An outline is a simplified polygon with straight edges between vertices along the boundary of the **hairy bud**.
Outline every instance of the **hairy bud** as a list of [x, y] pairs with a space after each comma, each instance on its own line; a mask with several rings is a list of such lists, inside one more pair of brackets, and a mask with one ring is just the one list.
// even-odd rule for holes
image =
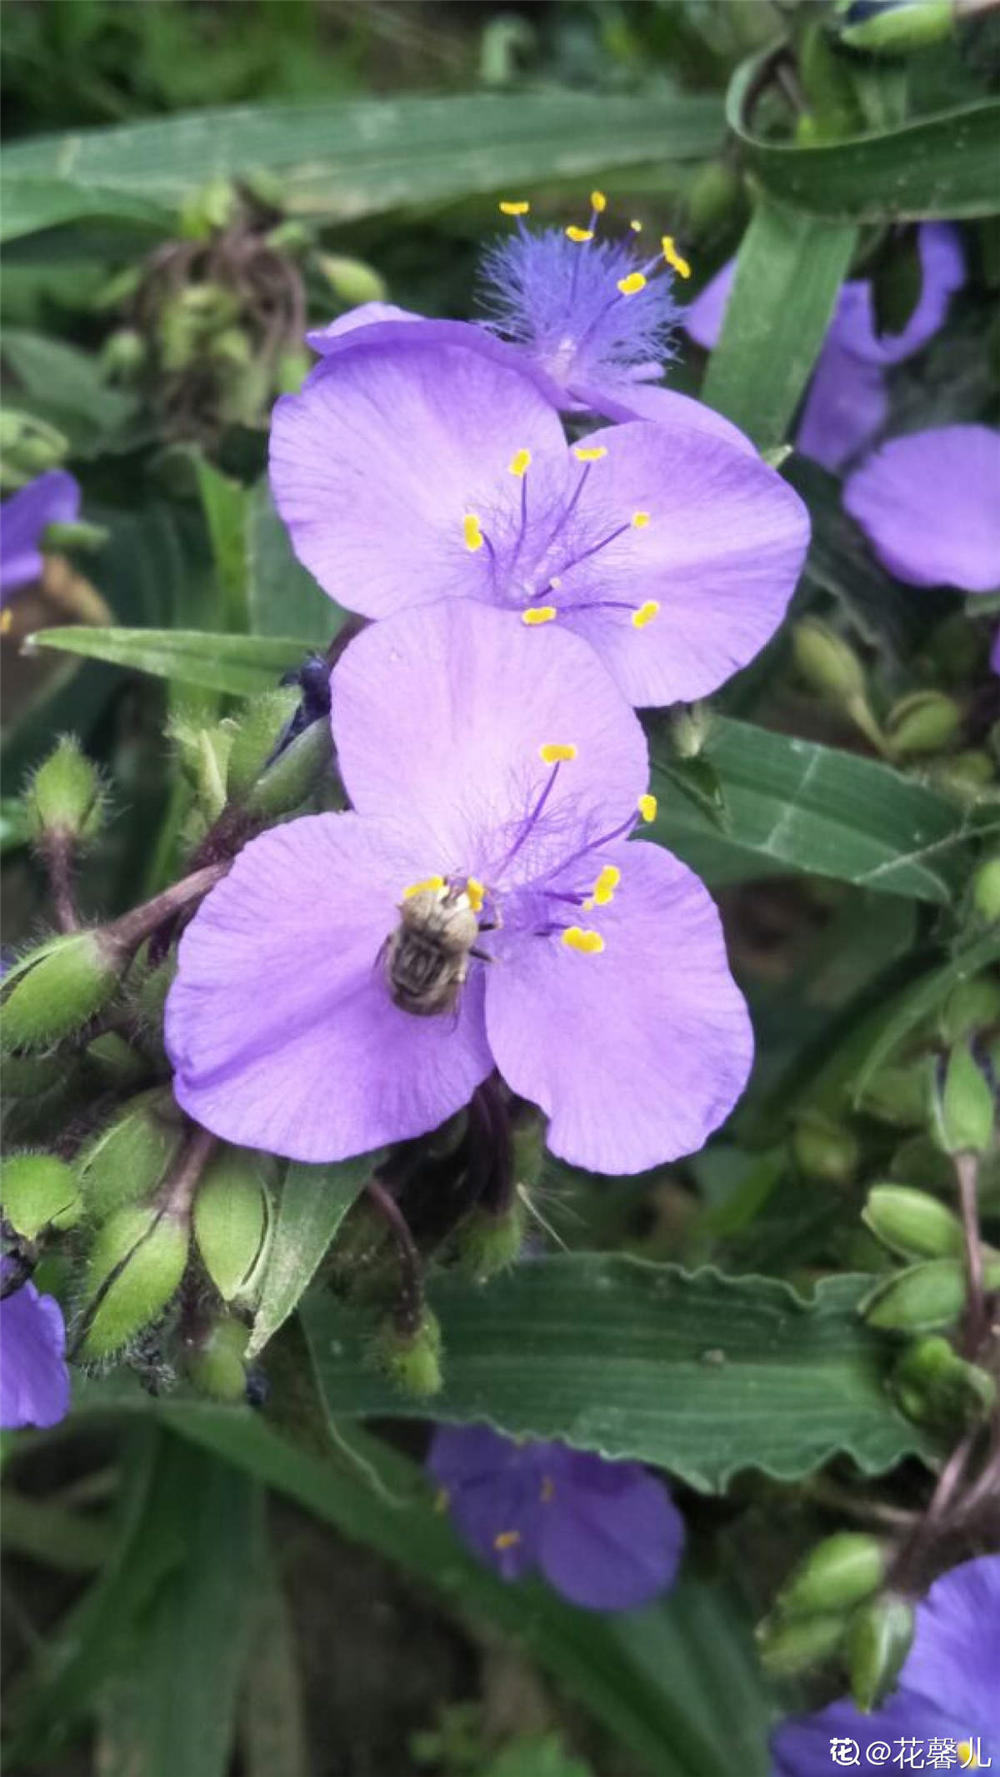
[[117, 1116], [88, 1142], [76, 1158], [76, 1171], [87, 1216], [101, 1222], [126, 1204], [151, 1197], [165, 1177], [178, 1152], [186, 1128], [169, 1090], [157, 1088], [134, 1097]]
[[376, 1334], [372, 1347], [372, 1359], [401, 1392], [417, 1398], [428, 1398], [439, 1392], [442, 1385], [440, 1328], [435, 1316], [425, 1308], [418, 1331], [412, 1335], [401, 1332], [393, 1319], [387, 1319]]
[[297, 809], [312, 792], [329, 767], [332, 755], [332, 739], [329, 724], [326, 720], [316, 720], [303, 730], [259, 777], [247, 797], [245, 805], [248, 811], [266, 820], [272, 820]]
[[29, 827], [36, 841], [51, 838], [80, 842], [94, 837], [100, 828], [103, 810], [103, 801], [99, 777], [95, 767], [83, 754], [75, 737], [67, 735], [60, 739], [55, 749], [33, 774], [25, 795]]
[[50, 939], [21, 960], [4, 978], [2, 996], [2, 1052], [45, 1049], [83, 1029], [115, 993], [125, 958], [97, 931], [79, 931]]
[[160, 1208], [134, 1205], [118, 1210], [101, 1228], [93, 1246], [85, 1280], [85, 1330], [78, 1346], [84, 1359], [102, 1359], [115, 1354], [163, 1312], [180, 1283], [187, 1261], [189, 1241], [188, 1222]]
[[297, 688], [289, 687], [269, 691], [249, 700], [234, 723], [226, 779], [227, 794], [230, 801], [242, 801], [263, 771], [280, 737], [298, 706], [300, 694]]
[[456, 1242], [462, 1267], [477, 1281], [482, 1282], [512, 1266], [518, 1259], [524, 1240], [524, 1213], [522, 1204], [516, 1199], [503, 1214], [493, 1215], [482, 1209], [474, 1209], [457, 1231]]
[[194, 1203], [193, 1222], [196, 1242], [206, 1270], [224, 1300], [229, 1302], [250, 1288], [264, 1256], [270, 1228], [270, 1208], [259, 1155], [249, 1150], [223, 1147], [209, 1163], [202, 1176]]
[[228, 1403], [239, 1403], [245, 1398], [247, 1379], [245, 1358], [249, 1335], [248, 1328], [235, 1317], [224, 1315], [214, 1322], [206, 1335], [187, 1352], [185, 1362], [190, 1380], [197, 1390], [213, 1399]]
[[76, 1179], [70, 1166], [52, 1155], [24, 1153], [5, 1158], [0, 1173], [0, 1202], [5, 1220], [25, 1239], [33, 1240], [48, 1226], [63, 1230], [74, 1225], [80, 1214], [80, 1200]]

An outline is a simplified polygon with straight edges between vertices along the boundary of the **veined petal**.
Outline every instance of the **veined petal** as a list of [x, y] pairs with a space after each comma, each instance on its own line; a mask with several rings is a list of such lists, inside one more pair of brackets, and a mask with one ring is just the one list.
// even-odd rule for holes
[[870, 457], [846, 482], [843, 496], [845, 508], [862, 528], [879, 560], [903, 582], [920, 586], [949, 585], [971, 592], [986, 592], [1000, 586], [1000, 432], [980, 425], [957, 425], [918, 432], [891, 440]]
[[42, 571], [41, 536], [46, 526], [53, 522], [70, 523], [77, 517], [80, 505], [80, 488], [74, 477], [64, 470], [52, 470], [43, 474], [5, 500], [0, 508], [0, 595], [7, 594], [37, 579]]
[[646, 420], [680, 429], [686, 426], [696, 432], [722, 438], [744, 453], [757, 456], [756, 448], [751, 440], [730, 421], [703, 402], [657, 383], [637, 381], [608, 390], [598, 386], [574, 387], [573, 392], [582, 406], [592, 412], [619, 423], [631, 420]]
[[854, 356], [830, 338], [822, 349], [802, 412], [796, 436], [796, 449], [833, 472], [837, 472], [873, 440], [886, 422], [889, 404], [884, 374], [878, 365]]
[[42, 1428], [54, 1425], [66, 1415], [70, 1402], [70, 1384], [65, 1359], [65, 1331], [62, 1311], [53, 1296], [41, 1295], [30, 1281], [0, 1300], [0, 1427], [11, 1429], [30, 1425]]
[[334, 319], [324, 327], [310, 330], [305, 335], [306, 342], [319, 356], [325, 356], [338, 350], [347, 336], [375, 324], [423, 322], [425, 317], [384, 301], [372, 300], [352, 308]]
[[553, 937], [526, 936], [507, 946], [486, 981], [486, 1026], [498, 1067], [513, 1090], [540, 1105], [549, 1118], [548, 1146], [572, 1164], [614, 1174], [637, 1172], [698, 1149], [727, 1116], [746, 1085], [754, 1044], [746, 1006], [729, 972], [719, 918], [708, 892], [688, 869], [656, 845], [635, 842], [602, 851], [594, 870], [610, 860], [622, 871], [612, 901], [585, 916], [605, 941], [600, 954], [583, 954]]
[[483, 1031], [481, 981], [469, 979], [453, 1017], [418, 1018], [397, 1008], [390, 998], [380, 957], [381, 947], [398, 922], [397, 902], [421, 870], [422, 838], [349, 813], [306, 817], [268, 831], [244, 848], [227, 877], [208, 896], [181, 940], [178, 975], [167, 1002], [166, 1035], [179, 1103], [199, 1122], [227, 1140], [313, 1163], [335, 1160], [426, 1132], [462, 1106], [492, 1066]]

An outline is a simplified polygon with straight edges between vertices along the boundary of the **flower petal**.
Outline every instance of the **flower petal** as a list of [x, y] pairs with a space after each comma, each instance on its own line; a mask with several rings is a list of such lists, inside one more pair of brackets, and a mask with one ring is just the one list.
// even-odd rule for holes
[[543, 1507], [538, 1544], [540, 1566], [549, 1583], [570, 1601], [585, 1608], [608, 1611], [638, 1608], [666, 1591], [675, 1578], [684, 1542], [684, 1522], [665, 1487], [637, 1463], [611, 1463], [592, 1453], [575, 1452], [554, 1479], [549, 1503]]
[[374, 324], [423, 322], [425, 318], [419, 314], [382, 301], [372, 300], [356, 306], [339, 316], [322, 328], [313, 329], [305, 334], [306, 343], [322, 357], [337, 350], [346, 336]]
[[[904, 1668], [901, 1683], [906, 1692], [940, 1706], [946, 1704], [950, 1717], [964, 1721], [968, 1733], [992, 1731], [1000, 1743], [1000, 1689], [997, 1684], [997, 1652], [1000, 1647], [1000, 1553], [971, 1559], [940, 1576], [918, 1608], [916, 1636]], [[1000, 1744], [993, 1749], [1000, 1755]]]
[[465, 1103], [492, 1066], [483, 1031], [481, 966], [467, 982], [454, 1017], [421, 1018], [398, 1009], [391, 1001], [379, 959], [381, 946], [398, 922], [397, 901], [416, 874], [421, 841], [349, 813], [302, 818], [261, 835], [242, 851], [228, 876], [208, 896], [180, 942], [178, 975], [168, 999], [166, 1029], [178, 1100], [193, 1117], [226, 1140], [314, 1163], [333, 1161], [430, 1130]]
[[80, 490], [75, 478], [66, 471], [53, 470], [43, 474], [4, 501], [0, 510], [0, 594], [6, 594], [37, 579], [42, 571], [42, 557], [39, 545], [44, 527], [55, 522], [66, 523], [74, 521], [79, 512]]
[[513, 509], [521, 494], [508, 466], [517, 452], [527, 450], [537, 462], [536, 475], [546, 455], [563, 475], [565, 441], [558, 415], [533, 376], [521, 372], [512, 349], [461, 323], [399, 322], [355, 328], [314, 370], [300, 394], [283, 397], [274, 408], [269, 470], [275, 499], [297, 554], [327, 592], [349, 609], [377, 618], [405, 606], [462, 594], [489, 600], [492, 586], [490, 549], [469, 552], [463, 523], [504, 491]]
[[877, 365], [858, 358], [829, 338], [821, 352], [800, 419], [796, 437], [798, 451], [836, 473], [877, 435], [887, 420], [889, 401], [883, 372]]
[[31, 1425], [42, 1428], [54, 1425], [66, 1415], [70, 1402], [70, 1384], [65, 1359], [65, 1332], [62, 1311], [53, 1297], [42, 1294], [28, 1281], [0, 1302], [0, 1427], [13, 1428]]
[[713, 349], [720, 335], [735, 275], [736, 261], [734, 256], [723, 266], [685, 309], [681, 318], [684, 329], [692, 340], [707, 351]]
[[884, 366], [901, 362], [923, 347], [943, 326], [952, 294], [965, 282], [964, 255], [958, 230], [946, 223], [924, 223], [918, 228], [917, 245], [921, 270], [921, 288], [919, 298], [901, 333], [877, 333], [873, 288], [870, 280], [853, 280], [843, 285], [829, 335], [848, 351], [872, 364]]
[[441, 1426], [436, 1429], [426, 1465], [445, 1491], [448, 1513], [463, 1543], [505, 1580], [520, 1579], [537, 1564], [537, 1532], [540, 1507], [535, 1445], [522, 1446], [484, 1426]]
[[486, 1026], [496, 1063], [513, 1091], [539, 1104], [549, 1117], [548, 1147], [574, 1165], [612, 1174], [629, 1174], [697, 1150], [728, 1114], [744, 1088], [752, 1060], [753, 1038], [746, 1007], [730, 974], [718, 914], [705, 888], [684, 865], [654, 844], [634, 843], [605, 849], [595, 861], [595, 873], [611, 858], [623, 873], [612, 902], [585, 917], [605, 940], [602, 954], [580, 954], [555, 937], [527, 937], [507, 947], [486, 978]]
[[[829, 1777], [837, 1767], [831, 1759], [831, 1743], [838, 1739], [856, 1743], [860, 1750], [857, 1762], [863, 1770], [886, 1764], [880, 1750], [886, 1746], [898, 1748], [901, 1740], [917, 1741], [916, 1757], [934, 1737], [957, 1741], [965, 1730], [954, 1719], [945, 1698], [934, 1708], [900, 1690], [873, 1713], [864, 1714], [845, 1698], [811, 1715], [782, 1722], [771, 1739], [774, 1758], [773, 1777]], [[874, 1758], [868, 1759], [869, 1747], [879, 1747]], [[898, 1750], [893, 1762], [898, 1766]]]
[[982, 425], [958, 425], [910, 434], [886, 443], [849, 478], [844, 489], [844, 506], [862, 527], [878, 559], [903, 582], [921, 586], [950, 585], [971, 592], [988, 592], [1000, 585], [1000, 433]]
[[[546, 804], [546, 826], [557, 857], [629, 818], [648, 780], [647, 747], [640, 725], [591, 648], [553, 624], [528, 629], [517, 616], [466, 603], [445, 603], [405, 612], [360, 634], [346, 649], [332, 676], [333, 726], [341, 773], [352, 801], [362, 814], [383, 814], [394, 807], [405, 806], [434, 839], [417, 875], [472, 873], [488, 876], [508, 848], [508, 836], [533, 805], [552, 771], [538, 750], [551, 743], [575, 746], [576, 757], [561, 767]], [[535, 871], [545, 867], [536, 847], [530, 855]]]
[[686, 426], [695, 431], [722, 438], [743, 452], [756, 457], [757, 451], [752, 441], [731, 422], [706, 404], [680, 392], [661, 385], [637, 382], [609, 390], [591, 386], [574, 386], [573, 392], [583, 407], [613, 421], [646, 420], [679, 428]]

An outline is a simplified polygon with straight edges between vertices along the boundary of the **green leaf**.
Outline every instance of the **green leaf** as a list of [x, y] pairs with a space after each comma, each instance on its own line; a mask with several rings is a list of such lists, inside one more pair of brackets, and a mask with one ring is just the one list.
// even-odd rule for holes
[[[265, 169], [280, 175], [285, 207], [324, 218], [343, 220], [480, 192], [520, 192], [535, 182], [578, 181], [598, 171], [672, 159], [699, 160], [719, 147], [724, 121], [715, 96], [681, 93], [662, 81], [647, 93], [589, 95], [556, 89], [503, 95], [483, 94], [218, 108], [135, 124], [46, 136], [14, 144], [5, 153], [5, 207], [17, 233], [78, 217], [117, 214], [135, 221], [137, 202], [172, 211], [213, 178], [243, 179]], [[57, 212], [52, 208], [56, 181], [66, 194]]]
[[241, 1709], [241, 1738], [247, 1777], [310, 1777], [300, 1673], [298, 1667], [294, 1624], [273, 1550], [266, 1544], [262, 1551]]
[[[825, 1278], [807, 1305], [783, 1282], [759, 1277], [734, 1278], [594, 1254], [572, 1254], [526, 1264], [484, 1289], [447, 1275], [435, 1281], [431, 1302], [442, 1323], [446, 1387], [434, 1401], [434, 1417], [447, 1421], [486, 1420], [509, 1434], [564, 1440], [577, 1447], [662, 1464], [694, 1487], [717, 1491], [742, 1468], [757, 1467], [782, 1480], [806, 1475], [837, 1452], [849, 1453], [866, 1473], [883, 1470], [922, 1445], [920, 1435], [890, 1404], [884, 1390], [885, 1347], [857, 1319], [856, 1308], [871, 1279], [847, 1276]], [[303, 1304], [304, 1321], [331, 1416], [424, 1414], [427, 1405], [402, 1396], [366, 1363], [364, 1323], [327, 1296], [315, 1295]]]
[[947, 903], [963, 882], [968, 825], [963, 813], [937, 792], [879, 762], [719, 716], [715, 718], [702, 755], [717, 773], [725, 808], [724, 828], [685, 797], [674, 794], [653, 742], [653, 788], [661, 793], [661, 807], [648, 836], [670, 848], [712, 884], [798, 870], [930, 902]]
[[6, 189], [0, 233], [0, 240], [11, 241], [85, 216], [92, 220], [106, 219], [141, 224], [166, 232], [171, 222], [171, 212], [165, 205], [111, 188], [107, 191], [96, 185], [84, 185], [58, 177], [18, 176]]
[[299, 666], [307, 647], [300, 639], [283, 637], [212, 634], [195, 630], [172, 630], [72, 627], [41, 630], [29, 639], [33, 646], [61, 650], [223, 693], [246, 696], [273, 688], [284, 673]]
[[248, 1359], [257, 1356], [298, 1304], [346, 1216], [381, 1157], [376, 1152], [326, 1167], [292, 1163], [288, 1167], [280, 1200], [262, 1292], [247, 1353]]
[[247, 543], [247, 597], [250, 629], [257, 635], [285, 635], [292, 633], [324, 651], [344, 621], [347, 613], [322, 591], [310, 573], [293, 554], [287, 530], [275, 510], [265, 477], [248, 494]]
[[247, 568], [250, 494], [241, 483], [223, 474], [200, 451], [191, 452], [197, 483], [209, 536], [220, 598], [220, 611], [227, 630], [241, 632], [247, 630]]
[[727, 120], [741, 144], [745, 165], [769, 196], [817, 217], [855, 223], [924, 218], [950, 219], [993, 215], [997, 209], [997, 146], [1000, 106], [996, 99], [966, 105], [882, 132], [807, 146], [754, 136], [746, 118], [749, 104], [767, 70], [770, 53], [743, 64], [734, 75], [727, 99]]
[[858, 230], [850, 224], [832, 224], [783, 208], [761, 195], [739, 249], [734, 280], [719, 341], [712, 352], [702, 391], [703, 399], [743, 429], [763, 451], [783, 443], [830, 324], [839, 290], [848, 271]]
[[33, 415], [56, 427], [69, 439], [75, 457], [91, 458], [109, 446], [138, 408], [134, 397], [109, 387], [96, 357], [62, 341], [24, 331], [4, 329], [1, 352], [8, 371], [6, 399], [9, 403], [27, 407]]

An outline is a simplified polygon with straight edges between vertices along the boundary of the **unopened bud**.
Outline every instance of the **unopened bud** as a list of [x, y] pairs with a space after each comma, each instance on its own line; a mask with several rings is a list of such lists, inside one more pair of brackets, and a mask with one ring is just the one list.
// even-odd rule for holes
[[912, 1645], [915, 1626], [915, 1612], [911, 1603], [895, 1594], [887, 1592], [862, 1604], [852, 1617], [847, 1631], [845, 1651], [853, 1699], [858, 1708], [866, 1713], [874, 1709], [894, 1687]]
[[69, 440], [64, 434], [43, 420], [9, 407], [0, 415], [0, 454], [3, 464], [3, 487], [5, 492], [22, 486], [47, 470], [62, 464], [70, 453]]
[[88, 1217], [100, 1223], [125, 1205], [151, 1196], [162, 1182], [179, 1149], [185, 1126], [170, 1092], [157, 1087], [132, 1099], [113, 1121], [91, 1138], [76, 1159], [76, 1172]]
[[249, 1329], [235, 1317], [223, 1316], [213, 1324], [208, 1333], [186, 1356], [186, 1368], [191, 1381], [197, 1390], [213, 1399], [229, 1403], [239, 1403], [245, 1398], [247, 1379], [245, 1357], [249, 1336]]
[[180, 1284], [188, 1256], [189, 1232], [187, 1222], [153, 1206], [130, 1206], [117, 1211], [99, 1231], [93, 1247], [85, 1279], [85, 1332], [78, 1349], [85, 1360], [110, 1357], [161, 1315]]
[[232, 183], [220, 175], [187, 196], [181, 207], [179, 230], [181, 238], [189, 240], [206, 240], [214, 231], [225, 229], [235, 218], [239, 205], [238, 193]]
[[775, 1604], [783, 1615], [796, 1617], [828, 1614], [848, 1609], [870, 1595], [883, 1582], [888, 1562], [887, 1545], [870, 1535], [860, 1532], [845, 1531], [830, 1536], [813, 1548], [796, 1568], [779, 1593]]
[[207, 347], [209, 356], [217, 364], [242, 370], [253, 362], [255, 355], [254, 345], [249, 335], [243, 328], [234, 325], [224, 328], [212, 335]]
[[75, 737], [68, 735], [61, 738], [54, 750], [35, 771], [29, 783], [25, 798], [30, 830], [37, 841], [50, 837], [78, 842], [92, 838], [99, 831], [102, 815], [102, 792], [97, 768], [83, 754]]
[[916, 1342], [907, 1349], [893, 1372], [891, 1385], [901, 1410], [915, 1422], [926, 1425], [941, 1436], [957, 1436], [992, 1413], [997, 1397], [996, 1384], [987, 1372], [961, 1358], [942, 1335], [932, 1335]]
[[846, 1626], [844, 1615], [830, 1614], [788, 1619], [768, 1619], [757, 1628], [757, 1639], [762, 1667], [771, 1678], [782, 1678], [811, 1670], [831, 1658], [841, 1646]]
[[811, 688], [835, 703], [842, 706], [852, 699], [864, 696], [866, 687], [865, 673], [860, 660], [848, 643], [829, 626], [814, 618], [805, 618], [792, 626], [793, 657], [800, 675]]
[[804, 1113], [797, 1119], [792, 1138], [793, 1151], [798, 1164], [805, 1176], [835, 1184], [848, 1183], [853, 1177], [858, 1166], [859, 1153], [857, 1141], [849, 1128], [828, 1118], [821, 1112], [811, 1110]]
[[462, 1267], [477, 1281], [482, 1282], [512, 1266], [520, 1255], [524, 1237], [524, 1215], [522, 1203], [516, 1198], [504, 1214], [494, 1216], [484, 1209], [474, 1209], [457, 1231], [456, 1241]]
[[401, 1392], [419, 1398], [427, 1398], [439, 1392], [442, 1385], [440, 1328], [435, 1316], [425, 1308], [419, 1329], [413, 1335], [402, 1333], [392, 1318], [384, 1322], [373, 1343], [372, 1353], [375, 1363]]
[[100, 353], [100, 365], [110, 379], [120, 382], [131, 382], [140, 375], [148, 360], [148, 349], [145, 339], [138, 330], [131, 328], [119, 328], [109, 336]]
[[973, 874], [971, 889], [973, 906], [980, 917], [990, 924], [1000, 922], [1000, 856], [987, 860], [979, 865]]
[[314, 231], [304, 223], [294, 218], [287, 218], [270, 229], [266, 236], [266, 244], [274, 251], [293, 257], [298, 257], [308, 250], [314, 240]]
[[966, 1043], [959, 1043], [952, 1049], [947, 1061], [943, 1083], [933, 1094], [934, 1134], [944, 1151], [952, 1155], [967, 1152], [983, 1154], [989, 1148], [993, 1133], [996, 1107], [992, 1088]]
[[310, 723], [280, 754], [258, 779], [247, 796], [245, 805], [248, 811], [270, 821], [295, 810], [306, 800], [329, 769], [332, 753], [332, 738], [328, 720], [322, 719]]
[[313, 359], [303, 347], [291, 346], [281, 351], [276, 358], [274, 372], [274, 388], [277, 394], [297, 394], [313, 365]]
[[4, 1052], [44, 1049], [79, 1032], [115, 994], [124, 960], [98, 931], [82, 931], [54, 937], [33, 951], [5, 975], [2, 992], [2, 1047]]
[[206, 1270], [224, 1300], [229, 1302], [249, 1286], [261, 1262], [270, 1227], [269, 1201], [261, 1170], [260, 1156], [248, 1150], [222, 1148], [205, 1168], [195, 1199], [193, 1221], [196, 1242]]
[[[955, 1325], [965, 1304], [966, 1281], [962, 1263], [956, 1259], [938, 1259], [918, 1264], [878, 1284], [861, 1307], [870, 1325], [886, 1330], [909, 1332], [933, 1331]], [[992, 1289], [1000, 1286], [1000, 1260], [987, 1260], [984, 1270], [986, 1287]]]
[[315, 262], [334, 292], [340, 300], [352, 307], [372, 301], [385, 301], [388, 289], [383, 278], [372, 266], [358, 259], [339, 255], [317, 254]]
[[950, 1046], [1000, 1024], [1000, 981], [990, 976], [983, 975], [961, 983], [949, 996], [939, 1017], [938, 1026], [943, 1041]]
[[301, 694], [295, 686], [269, 691], [248, 700], [232, 728], [232, 739], [228, 757], [227, 792], [230, 801], [241, 801], [250, 790], [264, 769], [279, 739], [299, 704]]
[[946, 40], [953, 34], [955, 15], [955, 0], [885, 0], [875, 9], [868, 0], [847, 0], [839, 33], [840, 40], [851, 48], [875, 56], [896, 57]]
[[198, 809], [206, 824], [212, 824], [220, 815], [226, 803], [226, 788], [229, 754], [233, 739], [233, 729], [226, 723], [204, 726], [176, 718], [170, 724], [167, 734], [177, 749], [182, 770], [195, 793]]
[[0, 1176], [0, 1204], [5, 1219], [18, 1234], [29, 1240], [35, 1240], [42, 1230], [49, 1226], [62, 1230], [73, 1226], [80, 1217], [80, 1201], [78, 1187], [72, 1168], [54, 1156], [42, 1154], [20, 1154], [4, 1159]]
[[684, 759], [694, 759], [700, 755], [710, 734], [713, 720], [712, 713], [706, 704], [697, 702], [687, 706], [680, 706], [671, 712], [669, 719], [670, 735], [673, 748], [678, 757]]
[[888, 1183], [871, 1187], [861, 1218], [881, 1242], [905, 1258], [940, 1258], [961, 1256], [963, 1244], [961, 1223], [951, 1210], [930, 1195], [907, 1186]]
[[898, 702], [890, 712], [885, 725], [885, 736], [891, 751], [898, 758], [944, 751], [954, 741], [962, 726], [962, 712], [954, 700], [939, 691], [927, 689], [914, 692]]

